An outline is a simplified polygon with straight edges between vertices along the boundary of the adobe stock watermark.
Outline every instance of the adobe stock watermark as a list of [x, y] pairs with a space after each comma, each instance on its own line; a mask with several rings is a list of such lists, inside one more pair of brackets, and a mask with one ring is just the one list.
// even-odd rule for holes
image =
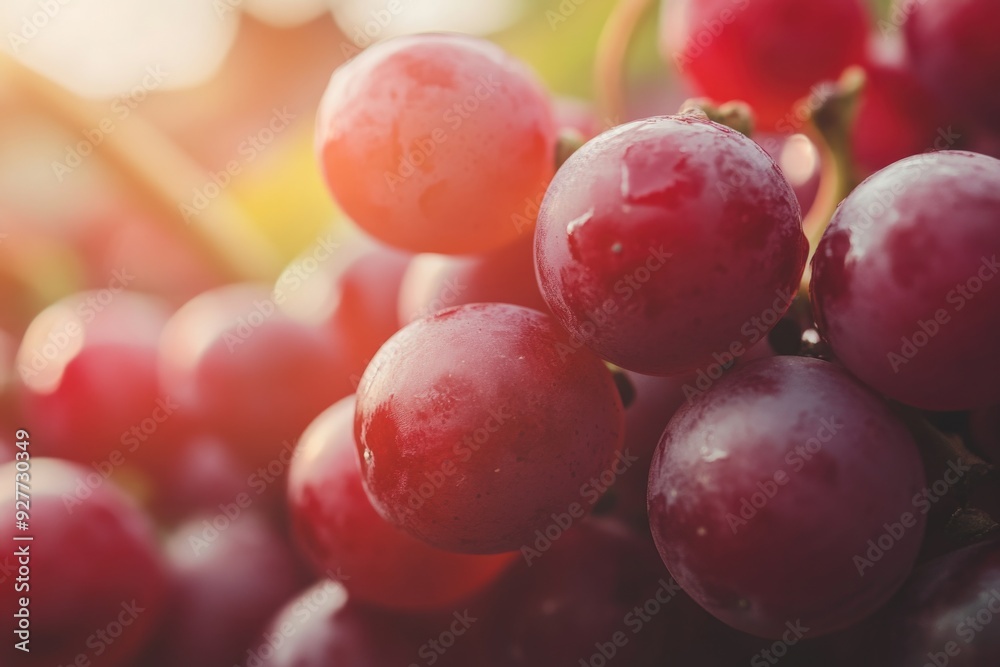
[[[463, 436], [461, 440], [453, 444], [452, 451], [455, 458], [444, 459], [436, 470], [423, 473], [424, 478], [415, 489], [411, 487], [406, 506], [398, 509], [397, 517], [402, 521], [413, 515], [423, 507], [449, 479], [456, 475], [460, 469], [459, 464], [468, 463], [473, 457], [506, 423], [514, 417], [509, 404], [504, 404], [498, 407], [490, 409], [480, 426]], [[371, 454], [366, 448], [364, 455], [367, 459]]]
[[388, 0], [382, 7], [369, 9], [367, 21], [357, 23], [350, 33], [350, 42], [342, 41], [340, 46], [342, 55], [346, 59], [351, 59], [355, 57], [363, 50], [379, 40], [394, 20], [404, 12], [415, 0]]
[[383, 175], [386, 184], [391, 192], [395, 192], [397, 188], [416, 173], [420, 166], [436, 153], [437, 149], [448, 141], [451, 133], [458, 131], [464, 123], [482, 108], [483, 104], [490, 100], [502, 86], [493, 73], [479, 77], [476, 87], [464, 98], [444, 111], [441, 117], [442, 125], [437, 126], [425, 136], [413, 142], [403, 156], [395, 172], [385, 171]]
[[785, 625], [786, 629], [779, 640], [775, 641], [771, 646], [761, 650], [750, 659], [751, 667], [766, 667], [777, 664], [780, 660], [788, 654], [790, 648], [804, 638], [811, 628], [804, 625], [800, 619], [794, 622], [788, 621]]
[[[740, 507], [737, 515], [730, 512], [726, 514], [726, 520], [734, 535], [758, 515], [778, 494], [781, 488], [787, 485], [791, 479], [790, 474], [783, 469], [779, 469], [770, 478], [757, 482], [758, 491], [740, 499]], [[834, 416], [820, 419], [820, 426], [815, 435], [809, 438], [802, 444], [798, 445], [786, 454], [784, 461], [794, 475], [800, 473], [806, 466], [836, 435], [845, 425]]]
[[551, 9], [545, 11], [545, 17], [549, 25], [551, 31], [555, 32], [560, 25], [568, 21], [582, 5], [586, 4], [589, 0], [561, 0], [555, 10]]
[[350, 580], [348, 576], [342, 575], [338, 569], [335, 575], [327, 571], [327, 581], [313, 587], [299, 597], [293, 607], [281, 615], [282, 623], [262, 633], [260, 643], [253, 647], [247, 649], [243, 663], [232, 667], [263, 667], [275, 654], [277, 650], [296, 635], [299, 631], [315, 614], [324, 612], [333, 598], [343, 598], [344, 592], [338, 582]]
[[961, 653], [963, 648], [971, 645], [978, 635], [986, 629], [1000, 612], [1000, 592], [995, 587], [979, 595], [982, 605], [976, 612], [965, 617], [957, 623], [954, 633], [963, 643], [953, 640], [947, 642], [941, 647], [941, 651], [927, 653], [928, 660], [922, 667], [945, 667], [951, 663], [952, 659], [958, 657]]
[[911, 503], [916, 512], [904, 511], [896, 521], [882, 524], [883, 532], [867, 542], [865, 553], [854, 556], [853, 561], [860, 577], [865, 576], [866, 571], [874, 566], [904, 537], [908, 530], [914, 528], [918, 523], [917, 515], [927, 515], [938, 502], [971, 471], [971, 467], [958, 459], [948, 463], [948, 468], [941, 478], [912, 497]]
[[214, 542], [253, 505], [255, 500], [266, 492], [272, 485], [280, 480], [292, 462], [295, 452], [295, 444], [288, 440], [284, 440], [277, 456], [266, 464], [259, 467], [247, 477], [246, 486], [248, 490], [237, 493], [230, 502], [218, 504], [219, 512], [213, 516], [202, 520], [200, 533], [189, 534], [187, 542], [197, 556]]
[[713, 361], [707, 366], [696, 371], [693, 382], [686, 382], [682, 389], [686, 399], [690, 404], [702, 396], [744, 355], [766, 336], [791, 305], [797, 293], [790, 289], [778, 289], [775, 293], [775, 298], [771, 305], [759, 314], [751, 317], [740, 328], [741, 339], [733, 341], [726, 349], [712, 354]]
[[410, 663], [409, 667], [421, 667], [421, 664], [430, 666], [435, 664], [447, 653], [478, 619], [470, 614], [470, 610], [467, 609], [461, 612], [455, 611], [452, 615], [453, 619], [447, 628], [440, 632], [436, 637], [432, 637], [418, 648], [417, 655], [424, 661], [421, 663]]
[[109, 622], [104, 626], [96, 629], [85, 641], [85, 647], [90, 650], [79, 652], [69, 664], [75, 667], [87, 667], [92, 664], [92, 661], [104, 655], [111, 646], [126, 633], [128, 628], [133, 625], [146, 608], [139, 606], [136, 599], [120, 603], [121, 611]]
[[75, 317], [71, 318], [55, 330], [49, 332], [48, 336], [29, 353], [23, 349], [18, 362], [18, 371], [23, 381], [27, 383], [41, 373], [69, 347], [76, 344], [78, 339], [83, 333], [83, 326], [89, 324], [112, 303], [117, 295], [124, 291], [136, 277], [124, 268], [114, 270], [105, 288], [89, 293], [85, 299], [77, 305], [74, 311]]
[[962, 311], [1000, 272], [1000, 263], [997, 259], [997, 254], [990, 257], [983, 256], [976, 272], [963, 283], [956, 284], [954, 288], [948, 292], [945, 298], [946, 307], [939, 308], [926, 320], [918, 320], [912, 334], [901, 338], [900, 347], [887, 353], [887, 360], [894, 373], [898, 374], [901, 368], [909, 363], [951, 322], [954, 315]]
[[59, 183], [63, 182], [65, 178], [83, 164], [85, 159], [93, 153], [96, 147], [103, 143], [107, 136], [111, 135], [151, 93], [162, 85], [169, 75], [159, 66], [146, 67], [145, 74], [139, 84], [133, 87], [129, 92], [114, 99], [110, 106], [110, 113], [97, 121], [93, 127], [82, 131], [83, 139], [66, 147], [62, 161], [54, 160], [51, 164], [53, 173]]
[[917, 9], [920, 5], [926, 4], [927, 0], [904, 0], [901, 2], [893, 2], [887, 17], [878, 20], [877, 26], [883, 37], [887, 37], [899, 31]]
[[623, 629], [617, 630], [605, 641], [599, 641], [594, 644], [595, 652], [588, 657], [579, 659], [579, 667], [604, 667], [617, 656], [620, 651], [627, 646], [631, 638], [637, 635], [674, 599], [682, 592], [680, 585], [672, 578], [662, 579], [658, 581], [659, 586], [653, 594], [642, 604], [636, 606], [623, 617], [622, 623]]
[[572, 502], [564, 512], [551, 515], [551, 523], [535, 531], [535, 542], [531, 545], [523, 545], [520, 550], [527, 566], [531, 566], [535, 560], [548, 551], [575, 522], [587, 516], [607, 490], [639, 460], [626, 449], [617, 453], [612, 464], [598, 475], [583, 483], [578, 492], [584, 502]]
[[178, 203], [179, 210], [186, 223], [190, 222], [209, 207], [243, 170], [271, 145], [282, 132], [296, 119], [297, 115], [282, 107], [281, 109], [273, 108], [271, 116], [267, 123], [255, 133], [246, 136], [237, 147], [237, 157], [229, 161], [222, 170], [210, 173], [208, 181], [193, 189], [190, 201]]
[[21, 25], [18, 32], [9, 31], [7, 35], [9, 47], [14, 55], [19, 55], [22, 48], [26, 46], [46, 28], [61, 12], [63, 7], [69, 4], [74, 0], [37, 0], [36, 4], [38, 10], [21, 18]]
[[560, 360], [564, 361], [586, 345], [586, 340], [594, 336], [601, 327], [609, 323], [613, 317], [651, 280], [653, 275], [663, 268], [673, 255], [660, 247], [649, 247], [644, 261], [616, 281], [612, 288], [615, 296], [607, 299], [596, 308], [586, 313], [583, 321], [577, 323], [578, 332], [573, 332], [569, 335], [568, 343], [559, 342], [556, 347]]
[[90, 462], [94, 471], [76, 479], [76, 485], [71, 493], [64, 493], [62, 499], [67, 512], [72, 514], [75, 508], [91, 497], [94, 491], [101, 487], [113, 474], [118, 469], [127, 463], [128, 455], [133, 454], [153, 436], [175, 413], [181, 407], [169, 397], [157, 398], [148, 417], [133, 425], [121, 435], [120, 439], [123, 449], [114, 449], [105, 459]]

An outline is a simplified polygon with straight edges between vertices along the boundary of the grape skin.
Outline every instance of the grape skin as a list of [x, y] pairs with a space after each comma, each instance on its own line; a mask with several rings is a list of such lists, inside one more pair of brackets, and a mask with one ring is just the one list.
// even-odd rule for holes
[[389, 608], [418, 610], [444, 608], [457, 604], [494, 581], [510, 562], [509, 556], [474, 556], [445, 552], [431, 547], [389, 524], [375, 511], [364, 490], [353, 430], [355, 397], [344, 398], [322, 413], [303, 434], [289, 473], [288, 490], [290, 512], [298, 541], [320, 575], [342, 576], [344, 584], [354, 599]]
[[795, 193], [766, 151], [740, 133], [693, 116], [651, 118], [620, 126], [591, 141], [573, 155], [559, 171], [543, 201], [535, 236], [536, 270], [544, 298], [560, 323], [601, 357], [625, 369], [649, 375], [674, 375], [706, 366], [739, 345], [744, 352], [780, 319], [797, 291], [808, 251]]
[[996, 260], [1000, 247], [1000, 160], [968, 152], [944, 151], [904, 159], [869, 177], [840, 205], [820, 243], [813, 261], [811, 292], [817, 324], [840, 361], [866, 384], [898, 401], [929, 410], [959, 410], [1000, 404], [1000, 356], [995, 351], [995, 333], [1000, 327], [1000, 282]]
[[529, 69], [489, 42], [461, 35], [431, 34], [396, 38], [374, 45], [335, 72], [321, 104], [317, 128], [317, 149], [330, 191], [347, 214], [368, 233], [390, 244], [416, 252], [473, 253], [499, 248], [531, 228], [534, 219], [516, 219], [543, 192], [554, 170], [556, 129], [552, 105], [539, 81]]
[[609, 370], [585, 349], [574, 349], [549, 316], [529, 309], [505, 304], [471, 304], [446, 310], [408, 325], [388, 341], [365, 372], [358, 392], [355, 431], [365, 483], [374, 506], [383, 517], [437, 548], [466, 553], [496, 553], [521, 549], [556, 513], [566, 512], [572, 503], [586, 504], [581, 485], [609, 468], [623, 439], [623, 407]]
[[[764, 359], [735, 370], [698, 401], [682, 408], [666, 428], [650, 469], [648, 501], [652, 533], [666, 565], [688, 593], [709, 612], [739, 630], [767, 638], [780, 639], [788, 622], [802, 621], [811, 639], [848, 627], [874, 611], [892, 595], [913, 567], [924, 531], [925, 518], [911, 502], [925, 482], [921, 460], [910, 434], [879, 399], [840, 368], [827, 362], [799, 357]], [[901, 523], [906, 512], [909, 524], [873, 564], [865, 564], [870, 540], [879, 540], [889, 525]]]

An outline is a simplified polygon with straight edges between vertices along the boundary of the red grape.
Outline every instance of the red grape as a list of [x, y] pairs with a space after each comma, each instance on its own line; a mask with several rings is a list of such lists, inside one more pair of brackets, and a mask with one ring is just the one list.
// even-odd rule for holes
[[1000, 42], [996, 38], [996, 27], [1000, 22], [1000, 4], [993, 0], [923, 0], [915, 5], [898, 1], [897, 6], [908, 11], [909, 16], [904, 26], [904, 33], [914, 69], [923, 83], [936, 93], [941, 101], [962, 114], [1000, 131], [1000, 88], [997, 84], [1000, 79]]
[[551, 665], [605, 665], [601, 658], [633, 667], [650, 667], [666, 664], [697, 664], [686, 659], [701, 658], [703, 665], [712, 658], [712, 647], [701, 643], [709, 630], [716, 630], [721, 624], [697, 607], [668, 574], [649, 540], [635, 535], [612, 521], [588, 521], [562, 534], [535, 558], [511, 571], [499, 584], [489, 629], [498, 667], [547, 667]]
[[277, 280], [274, 293], [275, 300], [285, 312], [301, 320], [315, 323], [329, 331], [341, 368], [326, 381], [342, 396], [354, 393], [363, 371], [382, 344], [400, 328], [395, 311], [400, 297], [401, 283], [413, 256], [371, 241], [363, 237], [356, 237], [343, 242], [321, 266], [314, 256], [307, 254], [292, 263]]
[[818, 325], [840, 361], [864, 382], [892, 398], [924, 409], [943, 410], [988, 406], [1000, 402], [1000, 356], [992, 352], [1000, 325], [1000, 284], [997, 254], [1000, 244], [1000, 160], [971, 153], [944, 151], [901, 160], [867, 179], [840, 205], [813, 259], [812, 297]]
[[752, 105], [761, 128], [789, 132], [800, 120], [795, 111], [796, 102], [809, 95], [814, 84], [838, 78], [847, 66], [861, 63], [869, 28], [868, 12], [861, 0], [734, 0], [682, 0], [664, 13], [662, 46], [665, 54], [702, 94], [720, 101], [741, 100]]
[[494, 553], [519, 549], [554, 515], [578, 506], [588, 482], [610, 468], [622, 439], [623, 408], [610, 372], [599, 360], [584, 349], [574, 349], [550, 317], [522, 307], [499, 304], [474, 304], [448, 309], [408, 325], [387, 342], [366, 371], [358, 392], [355, 428], [365, 484], [375, 507], [385, 518], [434, 546], [457, 552]]
[[558, 172], [543, 202], [536, 233], [536, 265], [542, 293], [555, 316], [577, 338], [607, 360], [626, 369], [653, 375], [676, 374], [741, 354], [764, 336], [788, 308], [797, 289], [808, 251], [795, 194], [767, 153], [744, 135], [694, 116], [652, 118], [621, 126], [598, 137], [576, 152]]
[[435, 254], [423, 254], [416, 257], [405, 275], [400, 291], [399, 318], [402, 323], [407, 323], [451, 306], [473, 303], [506, 303], [546, 311], [547, 307], [540, 293], [534, 272], [533, 235], [525, 234], [510, 246], [481, 255], [460, 257]]
[[924, 483], [922, 463], [909, 432], [878, 398], [837, 366], [827, 362], [799, 357], [779, 357], [755, 362], [727, 374], [706, 396], [680, 410], [667, 426], [650, 471], [649, 508], [653, 536], [668, 568], [690, 595], [713, 615], [742, 631], [773, 639], [781, 638], [787, 623], [803, 623], [813, 638], [853, 625], [875, 610], [892, 595], [912, 568], [919, 550], [926, 517], [911, 502]]
[[911, 577], [887, 611], [884, 623], [879, 629], [878, 642], [882, 651], [878, 655], [878, 667], [908, 667], [912, 665], [947, 665], [951, 667], [992, 667], [1000, 663], [1000, 626], [996, 617], [1000, 610], [1000, 542], [993, 542], [972, 546], [939, 558], [923, 566]]
[[299, 540], [319, 573], [340, 578], [353, 598], [385, 607], [419, 609], [443, 608], [457, 603], [492, 582], [510, 562], [509, 556], [473, 556], [437, 550], [411, 537], [386, 521], [375, 511], [364, 490], [353, 430], [355, 400], [353, 396], [341, 400], [318, 417], [303, 435], [289, 474], [288, 489], [292, 518]]
[[25, 423], [31, 424], [41, 453], [90, 464], [110, 460], [132, 464], [162, 460], [167, 454], [172, 432], [179, 424], [170, 394], [161, 395], [157, 375], [157, 344], [169, 314], [164, 304], [145, 295], [107, 289], [73, 295], [53, 304], [36, 317], [25, 334], [18, 353], [19, 397]]
[[[153, 631], [165, 599], [167, 584], [165, 570], [156, 548], [151, 525], [133, 503], [109, 483], [88, 487], [85, 500], [75, 496], [90, 470], [58, 459], [32, 457], [25, 482], [30, 490], [29, 528], [25, 531], [16, 530], [13, 517], [4, 522], [3, 539], [24, 571], [10, 576], [0, 591], [0, 606], [9, 635], [0, 651], [3, 664], [38, 666], [82, 664], [80, 657], [102, 667], [122, 666], [140, 650]], [[30, 654], [14, 649], [16, 635], [10, 631], [22, 599], [28, 599]], [[15, 474], [23, 470], [25, 461], [0, 466], [0, 479], [5, 479], [3, 505], [13, 513], [15, 506]], [[33, 541], [13, 542], [16, 536], [32, 536]], [[28, 556], [18, 555], [21, 548]]]
[[405, 667], [409, 665], [434, 665], [438, 667], [467, 667], [471, 665], [485, 665], [485, 656], [478, 655], [477, 636], [482, 620], [477, 608], [462, 608], [447, 615], [407, 616], [365, 607], [347, 598], [344, 590], [331, 580], [313, 586], [287, 605], [273, 620], [259, 642], [246, 651], [245, 667]]
[[416, 657], [416, 642], [402, 636], [394, 618], [349, 602], [345, 591], [335, 582], [328, 580], [316, 584], [286, 605], [274, 618], [260, 640], [245, 651], [244, 667], [330, 667], [337, 665], [356, 667], [386, 667], [392, 665], [408, 666]]
[[390, 244], [418, 252], [473, 253], [494, 249], [513, 241], [522, 230], [515, 217], [544, 191], [554, 169], [556, 130], [551, 104], [537, 78], [522, 64], [491, 43], [471, 37], [447, 34], [426, 34], [392, 39], [372, 46], [334, 73], [320, 108], [317, 131], [317, 147], [328, 186], [339, 204], [364, 230]]
[[859, 102], [852, 131], [851, 144], [852, 154], [861, 177], [865, 177], [903, 158], [933, 150], [956, 148], [964, 131], [957, 130], [954, 121], [926, 88], [919, 81], [912, 70], [912, 65], [901, 56], [884, 56], [877, 54], [866, 64], [866, 83]]
[[239, 663], [247, 647], [270, 619], [305, 583], [299, 564], [281, 534], [259, 515], [246, 513], [210, 542], [191, 537], [202, 531], [202, 519], [196, 518], [178, 528], [169, 538], [166, 550], [174, 583], [170, 609], [154, 643], [150, 646], [143, 664], [158, 667], [215, 667]]
[[315, 416], [342, 396], [345, 389], [337, 380], [341, 369], [330, 337], [322, 330], [292, 318], [279, 310], [266, 287], [249, 284], [236, 284], [201, 294], [176, 312], [164, 330], [160, 360], [165, 390], [188, 410], [197, 410], [204, 427], [227, 442], [241, 459], [252, 466], [270, 463], [278, 456], [284, 442], [292, 443]]
[[172, 523], [206, 511], [218, 511], [219, 505], [229, 503], [240, 494], [248, 491], [248, 479], [252, 473], [236, 456], [229, 445], [215, 436], [195, 435], [178, 441], [174, 455], [157, 469], [149, 471], [153, 487], [152, 510], [158, 519]]
[[562, 130], [576, 130], [584, 140], [588, 140], [596, 136], [606, 129], [592, 105], [588, 102], [574, 98], [560, 97], [554, 100], [553, 105], [557, 129]]

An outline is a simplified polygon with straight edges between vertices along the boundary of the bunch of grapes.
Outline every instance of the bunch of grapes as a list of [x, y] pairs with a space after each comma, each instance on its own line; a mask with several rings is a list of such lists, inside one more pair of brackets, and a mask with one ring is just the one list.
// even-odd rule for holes
[[[315, 147], [328, 191], [361, 232], [293, 262], [274, 282], [220, 285], [177, 309], [123, 284], [58, 300], [35, 318], [18, 344], [0, 331], [0, 469], [7, 507], [19, 500], [13, 479], [31, 480], [31, 556], [0, 556], [2, 617], [16, 620], [0, 652], [2, 665], [320, 667], [765, 665], [995, 667], [1000, 659], [1000, 438], [1000, 159], [1000, 57], [996, 0], [901, 2], [879, 20], [858, 0], [680, 0], [663, 11], [663, 54], [704, 98], [681, 111], [603, 127], [595, 111], [553, 100], [533, 71], [489, 41], [450, 33], [398, 37], [373, 45], [334, 72], [319, 110]], [[809, 212], [760, 137], [807, 132], [822, 149], [824, 179]], [[31, 652], [17, 649], [17, 628], [31, 627]], [[12, 523], [0, 532], [11, 545], [28, 530]], [[866, 83], [848, 89], [840, 74], [851, 67]]]

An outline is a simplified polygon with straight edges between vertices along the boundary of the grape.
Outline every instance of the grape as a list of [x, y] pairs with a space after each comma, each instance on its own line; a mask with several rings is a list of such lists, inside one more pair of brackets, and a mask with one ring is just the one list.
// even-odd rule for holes
[[846, 67], [862, 62], [869, 26], [868, 12], [861, 0], [816, 0], [806, 3], [796, 0], [682, 0], [663, 13], [664, 19], [661, 42], [664, 54], [701, 93], [718, 101], [741, 100], [752, 106], [761, 129], [793, 132], [802, 121], [795, 108], [798, 101], [813, 92], [815, 84], [838, 78]]
[[819, 190], [821, 171], [821, 162], [819, 152], [811, 140], [804, 134], [783, 135], [777, 134], [755, 133], [753, 138], [777, 163], [794, 191], [801, 210], [806, 212], [813, 205]]
[[667, 568], [694, 599], [716, 617], [742, 631], [772, 639], [780, 638], [790, 623], [803, 623], [811, 639], [855, 624], [887, 601], [913, 567], [923, 534], [925, 518], [911, 501], [925, 481], [920, 456], [907, 430], [875, 395], [834, 364], [800, 357], [779, 357], [755, 362], [735, 370], [698, 401], [681, 409], [668, 425], [652, 462], [649, 484], [649, 511], [652, 532]]
[[955, 110], [996, 130], [1000, 130], [1000, 90], [996, 84], [1000, 79], [1000, 42], [996, 39], [995, 27], [1000, 21], [1000, 5], [993, 0], [924, 0], [917, 5], [907, 5], [898, 0], [896, 9], [910, 15], [903, 28], [914, 69], [921, 81], [937, 94], [940, 100]]
[[543, 193], [554, 169], [556, 130], [551, 104], [538, 80], [526, 67], [489, 42], [461, 35], [431, 34], [396, 38], [374, 45], [335, 72], [320, 106], [316, 145], [329, 189], [344, 211], [366, 231], [388, 243], [416, 252], [475, 253], [502, 247], [534, 224], [523, 211]]
[[295, 532], [318, 573], [340, 578], [353, 598], [376, 605], [404, 609], [444, 608], [457, 603], [492, 582], [509, 563], [509, 556], [470, 556], [437, 550], [411, 537], [385, 521], [372, 507], [363, 487], [353, 431], [355, 400], [353, 396], [341, 400], [318, 417], [303, 435], [289, 474], [288, 493]]
[[253, 467], [279, 460], [284, 447], [288, 449], [315, 415], [343, 396], [344, 387], [337, 381], [342, 372], [332, 343], [324, 331], [289, 317], [279, 310], [266, 287], [249, 284], [237, 284], [203, 293], [177, 311], [167, 325], [162, 339], [160, 361], [165, 390], [187, 410], [196, 410], [203, 427], [221, 437], [245, 463]]
[[[167, 577], [156, 547], [151, 526], [135, 505], [109, 482], [92, 482], [97, 475], [91, 470], [62, 460], [31, 456], [27, 481], [30, 497], [29, 530], [16, 530], [13, 516], [5, 522], [2, 537], [8, 548], [11, 573], [0, 591], [0, 607], [9, 635], [0, 651], [3, 664], [38, 666], [79, 664], [79, 654], [103, 667], [125, 665], [143, 646], [154, 630], [166, 596]], [[22, 597], [29, 598], [30, 654], [15, 649], [14, 619]], [[3, 503], [13, 514], [15, 507], [15, 474], [24, 470], [13, 462], [0, 467], [0, 479], [5, 480]], [[15, 582], [21, 547], [28, 550], [28, 574], [17, 574], [24, 581]], [[32, 536], [34, 541], [13, 542], [17, 536]]]
[[866, 66], [866, 83], [859, 102], [853, 127], [851, 141], [852, 154], [861, 176], [867, 176], [901, 159], [935, 149], [956, 148], [961, 136], [951, 136], [955, 125], [945, 110], [915, 76], [911, 64], [900, 58], [875, 57]]
[[410, 651], [410, 643], [399, 636], [399, 630], [392, 618], [348, 601], [346, 593], [337, 583], [328, 580], [314, 585], [288, 604], [278, 613], [260, 639], [245, 651], [243, 664], [247, 667], [325, 667], [335, 665], [349, 665], [353, 667], [385, 667], [391, 665], [410, 665], [416, 657], [416, 650]]
[[465, 667], [485, 664], [484, 657], [477, 654], [475, 634], [482, 623], [478, 610], [463, 608], [447, 615], [407, 616], [365, 607], [348, 598], [342, 587], [329, 580], [313, 586], [287, 605], [273, 620], [258, 642], [245, 652], [245, 667], [329, 667], [342, 665], [353, 667], [387, 667], [432, 664], [438, 667]]
[[934, 560], [918, 569], [906, 584], [887, 611], [881, 631], [877, 636], [879, 649], [878, 667], [901, 667], [913, 665], [947, 665], [951, 667], [992, 667], [1000, 663], [1000, 625], [995, 617], [1000, 611], [1000, 543], [995, 541], [965, 548]]
[[798, 288], [808, 249], [794, 192], [762, 148], [738, 132], [693, 116], [653, 118], [628, 124], [605, 133], [576, 152], [559, 171], [543, 201], [535, 237], [537, 273], [543, 296], [557, 319], [577, 338], [604, 358], [628, 370], [651, 375], [678, 374], [741, 354], [764, 337], [786, 310]]
[[547, 307], [542, 297], [534, 274], [533, 237], [526, 233], [512, 245], [483, 255], [459, 257], [435, 254], [423, 254], [416, 257], [408, 269], [400, 288], [399, 321], [406, 323], [451, 306], [473, 303], [497, 302], [522, 306], [546, 312]]
[[699, 640], [724, 627], [694, 604], [665, 570], [648, 538], [640, 538], [613, 521], [588, 521], [559, 536], [545, 551], [511, 571], [497, 586], [497, 598], [489, 626], [497, 667], [602, 664], [601, 658], [635, 667], [650, 667], [666, 664], [709, 664], [713, 647]]
[[86, 463], [124, 460], [131, 464], [160, 462], [168, 453], [171, 437], [179, 425], [170, 397], [161, 395], [157, 375], [157, 345], [169, 313], [163, 303], [144, 295], [107, 289], [68, 296], [43, 310], [28, 327], [18, 352], [19, 400], [25, 422], [31, 425], [40, 453]]
[[354, 393], [364, 369], [381, 346], [400, 327], [395, 312], [400, 296], [401, 283], [413, 256], [357, 236], [344, 242], [318, 271], [306, 273], [312, 267], [307, 256], [291, 264], [277, 280], [274, 295], [282, 310], [301, 320], [316, 323], [330, 333], [340, 367], [335, 375], [327, 379], [340, 397]]
[[560, 97], [552, 101], [557, 128], [561, 130], [573, 130], [579, 133], [584, 140], [588, 140], [598, 135], [605, 129], [592, 105], [585, 101], [574, 98]]
[[818, 325], [839, 360], [865, 383], [896, 400], [925, 409], [952, 410], [987, 406], [1000, 402], [1000, 356], [991, 352], [995, 344], [993, 332], [1000, 328], [1000, 265], [996, 264], [1000, 241], [1000, 160], [971, 153], [944, 151], [904, 159], [868, 178], [841, 204], [822, 240], [813, 261], [812, 297]]
[[[241, 493], [258, 490], [249, 488], [248, 480], [253, 473], [238, 459], [230, 446], [216, 436], [200, 434], [178, 441], [173, 456], [160, 467], [150, 473], [153, 490], [151, 508], [157, 518], [169, 522], [176, 522], [207, 511], [218, 512], [220, 505], [230, 503]], [[270, 500], [270, 496], [259, 496], [255, 502]]]
[[202, 539], [206, 517], [198, 517], [179, 527], [169, 538], [166, 548], [174, 583], [170, 610], [143, 664], [159, 667], [214, 667], [239, 663], [247, 648], [274, 613], [295, 595], [305, 584], [301, 568], [283, 537], [258, 514], [245, 513], [235, 520], [212, 541]]
[[558, 514], [586, 505], [583, 484], [609, 470], [622, 439], [623, 407], [610, 373], [601, 361], [583, 349], [574, 349], [550, 317], [522, 307], [499, 304], [473, 304], [448, 309], [408, 325], [388, 341], [365, 372], [357, 397], [355, 431], [365, 484], [375, 507], [383, 517], [437, 548], [466, 553], [495, 553], [519, 549]]

